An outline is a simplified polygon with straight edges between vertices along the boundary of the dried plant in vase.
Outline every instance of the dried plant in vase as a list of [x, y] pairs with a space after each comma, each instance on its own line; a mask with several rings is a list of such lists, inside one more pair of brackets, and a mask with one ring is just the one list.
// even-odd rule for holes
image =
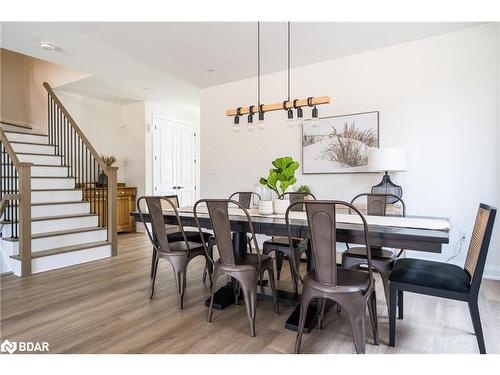
[[[111, 155], [103, 155], [105, 154], [101, 155], [101, 158], [106, 166], [109, 168], [110, 167], [117, 161], [115, 156]], [[107, 177], [105, 172], [103, 171], [102, 170], [98, 178], [98, 185], [101, 186], [106, 186], [107, 184]]]

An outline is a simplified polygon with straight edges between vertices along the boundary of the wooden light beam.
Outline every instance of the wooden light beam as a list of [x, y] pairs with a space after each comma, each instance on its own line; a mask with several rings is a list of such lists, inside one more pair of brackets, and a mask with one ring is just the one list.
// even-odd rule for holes
[[[268, 112], [272, 111], [283, 110], [283, 104], [281, 101], [280, 103], [264, 104], [262, 108], [264, 112]], [[312, 106], [317, 105], [326, 104], [330, 103], [330, 96], [321, 96], [319, 97], [312, 97]], [[299, 99], [296, 103], [296, 107], [308, 107], [308, 99]], [[230, 109], [226, 111], [226, 116], [235, 116], [237, 113], [237, 109]], [[242, 107], [240, 115], [249, 114], [249, 107]], [[286, 102], [286, 109], [294, 108], [293, 104], [293, 100]], [[259, 109], [257, 104], [254, 107], [254, 113], [258, 113]]]

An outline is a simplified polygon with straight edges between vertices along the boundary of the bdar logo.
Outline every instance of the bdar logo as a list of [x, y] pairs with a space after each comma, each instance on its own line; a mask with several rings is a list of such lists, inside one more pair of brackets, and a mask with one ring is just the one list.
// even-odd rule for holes
[[16, 351], [17, 347], [17, 343], [15, 342], [10, 342], [9, 340], [5, 340], [0, 346], [0, 351], [3, 352], [7, 352], [11, 354], [12, 354]]

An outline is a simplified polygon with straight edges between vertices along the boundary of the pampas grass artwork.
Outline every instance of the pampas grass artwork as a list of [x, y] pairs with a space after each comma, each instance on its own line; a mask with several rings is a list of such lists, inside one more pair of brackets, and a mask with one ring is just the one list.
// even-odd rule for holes
[[304, 122], [303, 135], [303, 173], [343, 173], [366, 172], [367, 158], [368, 149], [378, 147], [378, 112], [368, 112], [359, 114], [322, 118], [318, 127], [313, 127]]

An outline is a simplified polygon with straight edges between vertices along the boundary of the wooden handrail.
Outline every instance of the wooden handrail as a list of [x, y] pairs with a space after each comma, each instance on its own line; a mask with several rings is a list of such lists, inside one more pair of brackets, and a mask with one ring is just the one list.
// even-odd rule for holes
[[19, 167], [20, 163], [15, 152], [12, 147], [10, 143], [3, 130], [3, 129], [0, 128], [0, 140], [2, 144], [3, 142], [6, 151], [12, 162], [16, 168], [16, 169]]
[[20, 200], [20, 194], [5, 194], [2, 198], [0, 202], [0, 217], [3, 215], [8, 203], [8, 201], [19, 200]]
[[74, 129], [83, 142], [95, 159], [104, 172], [108, 178], [110, 175], [110, 169], [104, 162], [101, 157], [96, 151], [90, 142], [76, 123], [54, 92], [50, 85], [46, 82], [44, 82], [43, 85], [47, 92], [57, 105], [67, 119], [70, 124]]

